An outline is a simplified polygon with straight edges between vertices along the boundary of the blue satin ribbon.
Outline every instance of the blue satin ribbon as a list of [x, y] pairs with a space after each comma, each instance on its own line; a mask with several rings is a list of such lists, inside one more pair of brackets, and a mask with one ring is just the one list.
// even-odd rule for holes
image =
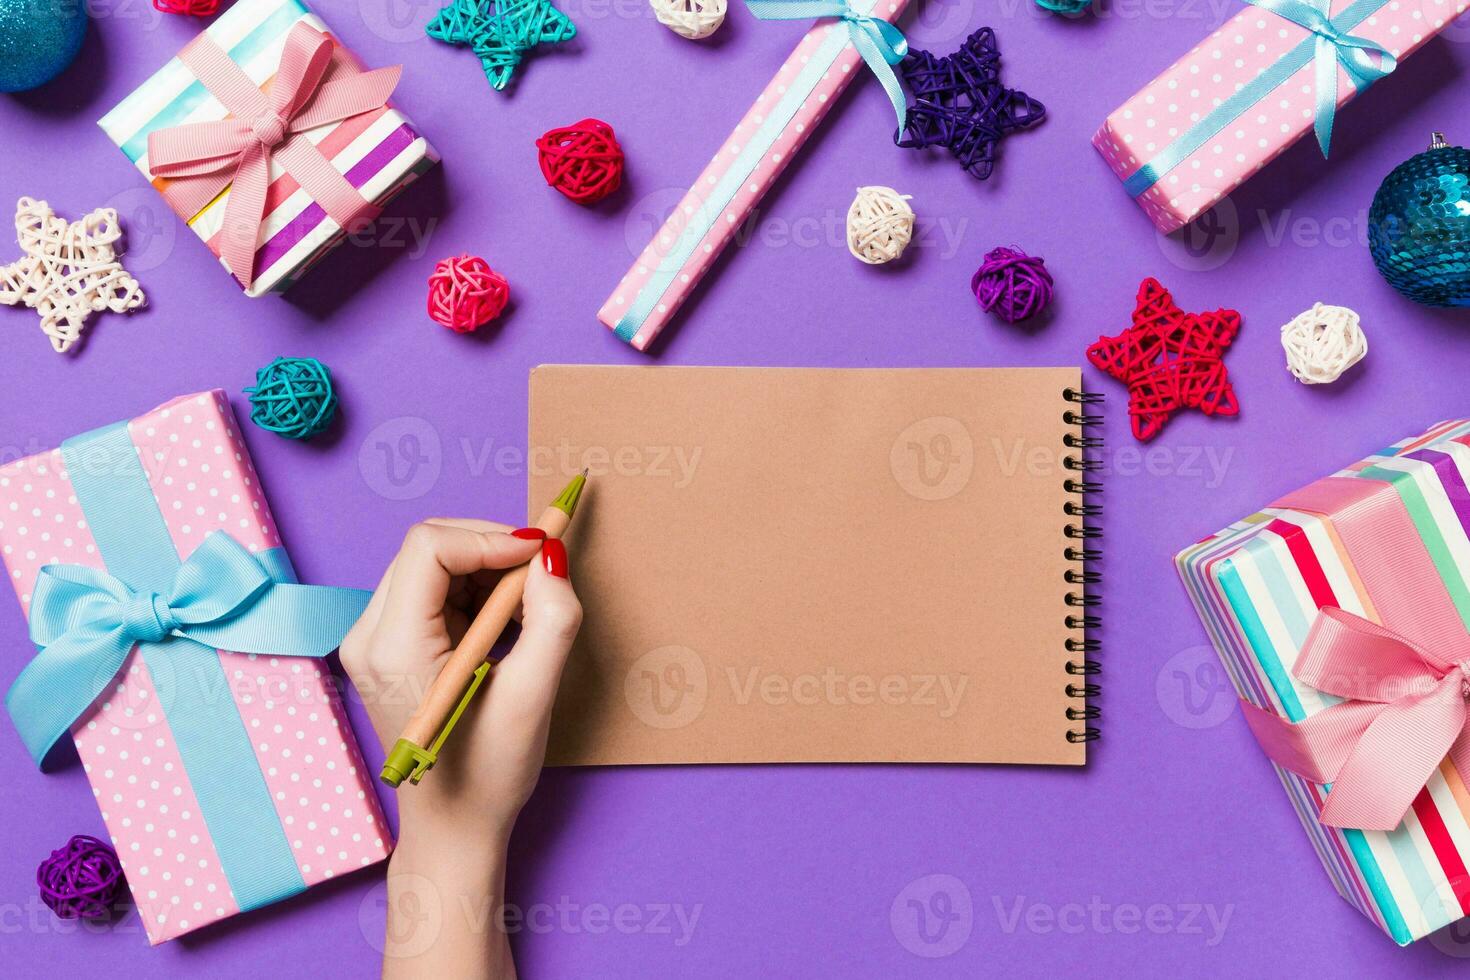
[[758, 19], [775, 21], [835, 18], [845, 23], [851, 42], [886, 92], [894, 108], [900, 133], [906, 124], [906, 100], [898, 78], [892, 66], [898, 64], [908, 53], [908, 44], [904, 36], [895, 26], [880, 18], [855, 11], [848, 0], [746, 0], [747, 7]]
[[283, 549], [253, 554], [224, 532], [214, 532], [181, 563], [126, 426], [118, 424], [68, 441], [61, 449], [69, 476], [107, 571], [72, 565], [46, 565], [37, 577], [30, 613], [30, 635], [40, 650], [6, 693], [5, 704], [33, 759], [40, 765], [58, 740], [114, 680], [135, 645], [142, 656], [236, 902], [242, 910], [262, 906], [306, 888], [226, 678], [218, 650], [320, 659], [335, 649], [365, 607], [369, 594], [358, 590], [298, 585]]
[[1337, 104], [1338, 68], [1339, 64], [1359, 92], [1393, 71], [1398, 63], [1394, 55], [1376, 42], [1347, 33], [1388, 4], [1391, 0], [1356, 0], [1334, 18], [1330, 13], [1332, 0], [1244, 0], [1310, 31], [1310, 35], [1188, 130], [1125, 181], [1124, 187], [1134, 197], [1138, 197], [1310, 62], [1315, 72], [1315, 132], [1323, 157], [1328, 156]]

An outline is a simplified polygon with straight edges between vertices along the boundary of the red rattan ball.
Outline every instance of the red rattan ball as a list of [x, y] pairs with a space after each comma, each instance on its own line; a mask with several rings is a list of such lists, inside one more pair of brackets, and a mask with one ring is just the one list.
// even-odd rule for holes
[[213, 15], [219, 8], [220, 0], [153, 0], [153, 6], [161, 12], [167, 13], [205, 17]]
[[468, 333], [499, 316], [509, 302], [510, 290], [506, 277], [493, 270], [483, 258], [466, 254], [440, 260], [429, 280], [427, 311], [432, 319], [455, 332]]
[[624, 162], [624, 155], [611, 126], [600, 120], [589, 118], [568, 126], [550, 130], [536, 141], [540, 167], [547, 183], [578, 204], [589, 205], [601, 200], [620, 186]]

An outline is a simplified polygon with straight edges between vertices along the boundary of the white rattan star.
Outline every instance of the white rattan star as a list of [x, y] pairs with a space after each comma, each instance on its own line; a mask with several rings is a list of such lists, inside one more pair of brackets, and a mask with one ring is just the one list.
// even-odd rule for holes
[[24, 305], [36, 310], [55, 351], [65, 353], [78, 341], [89, 315], [102, 310], [124, 313], [145, 305], [146, 298], [139, 284], [117, 261], [114, 244], [122, 234], [115, 209], [97, 209], [74, 223], [57, 217], [47, 203], [21, 196], [16, 209], [17, 239], [25, 256], [7, 266], [0, 266], [0, 305]]

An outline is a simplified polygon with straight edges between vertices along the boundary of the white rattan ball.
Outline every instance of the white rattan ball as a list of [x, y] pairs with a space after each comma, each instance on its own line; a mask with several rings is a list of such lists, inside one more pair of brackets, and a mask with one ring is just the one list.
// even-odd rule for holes
[[912, 239], [915, 214], [907, 202], [910, 198], [885, 185], [860, 187], [848, 211], [846, 228], [848, 248], [852, 255], [867, 264], [882, 264], [900, 258]]
[[727, 0], [648, 0], [659, 22], [681, 36], [693, 40], [703, 39], [715, 33], [723, 23], [727, 10]]
[[1320, 384], [1333, 382], [1366, 355], [1368, 348], [1366, 337], [1359, 324], [1359, 315], [1350, 309], [1318, 303], [1281, 328], [1281, 337], [1289, 371], [1305, 384]]

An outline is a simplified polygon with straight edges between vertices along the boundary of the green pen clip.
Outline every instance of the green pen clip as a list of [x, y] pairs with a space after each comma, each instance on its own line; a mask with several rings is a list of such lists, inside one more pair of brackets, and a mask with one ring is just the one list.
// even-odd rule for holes
[[441, 749], [491, 669], [492, 665], [488, 660], [476, 669], [469, 684], [443, 727], [426, 750], [405, 739], [399, 738], [384, 763], [380, 775], [381, 780], [391, 787], [397, 788], [405, 778], [415, 785], [434, 765]]

